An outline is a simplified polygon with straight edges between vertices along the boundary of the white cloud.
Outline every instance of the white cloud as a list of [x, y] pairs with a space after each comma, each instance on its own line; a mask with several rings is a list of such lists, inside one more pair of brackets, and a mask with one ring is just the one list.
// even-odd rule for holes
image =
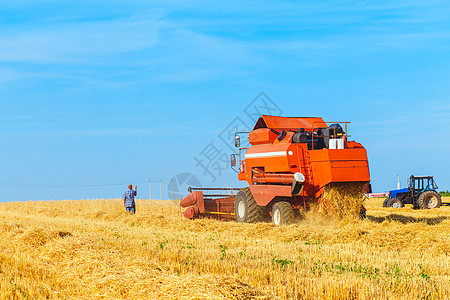
[[100, 57], [115, 54], [139, 50], [153, 46], [157, 43], [158, 33], [161, 23], [155, 20], [131, 20], [121, 21], [98, 22], [64, 25], [56, 29], [42, 29], [23, 31], [11, 31], [3, 32], [0, 39], [0, 61], [13, 61], [39, 63], [74, 62], [81, 62], [92, 56], [96, 56]]
[[[82, 88], [77, 84], [74, 88], [83, 93], [85, 87], [120, 88], [133, 82], [158, 81], [198, 81], [232, 75], [235, 81], [251, 79], [252, 72], [277, 68], [284, 65], [297, 68], [331, 64], [339, 57], [352, 56], [356, 53], [403, 48], [415, 50], [433, 45], [433, 49], [441, 50], [448, 48], [446, 44], [450, 33], [443, 30], [430, 34], [400, 24], [411, 19], [413, 23], [429, 22], [429, 16], [437, 14], [436, 9], [426, 12], [424, 19], [418, 19], [417, 9], [422, 7], [421, 2], [403, 1], [394, 4], [384, 1], [373, 4], [351, 2], [340, 3], [310, 4], [283, 3], [271, 10], [266, 9], [272, 4], [263, 4], [253, 8], [253, 3], [243, 6], [221, 3], [221, 10], [193, 2], [188, 3], [184, 15], [178, 5], [170, 9], [164, 9], [165, 15], [142, 14], [138, 17], [123, 17], [118, 19], [66, 24], [62, 18], [44, 28], [42, 24], [38, 28], [24, 30], [7, 26], [0, 30], [0, 62], [25, 63], [13, 67], [21, 72], [15, 75], [41, 80], [49, 78], [83, 83]], [[27, 68], [30, 64], [64, 64], [81, 66], [80, 70], [65, 68]], [[0, 74], [0, 83], [13, 76]], [[385, 19], [381, 18], [386, 11], [395, 13]], [[122, 67], [107, 71], [98, 67]], [[230, 12], [229, 19], [223, 16]], [[416, 13], [410, 14], [409, 7]]]

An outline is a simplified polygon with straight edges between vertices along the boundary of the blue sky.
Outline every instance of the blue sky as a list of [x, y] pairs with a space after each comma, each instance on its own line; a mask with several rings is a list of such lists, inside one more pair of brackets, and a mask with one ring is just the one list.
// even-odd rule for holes
[[221, 140], [221, 134], [237, 117], [249, 125], [254, 121], [244, 111], [255, 98], [257, 107], [265, 98], [257, 98], [264, 91], [284, 116], [320, 116], [329, 121], [350, 121], [350, 135], [368, 149], [373, 188], [380, 192], [396, 187], [397, 173], [405, 185], [408, 175], [433, 174], [441, 189], [450, 189], [450, 123], [450, 4], [446, 1], [325, 1], [318, 3], [307, 1], [249, 1], [245, 2], [177, 1], [38, 1], [19, 0], [0, 4], [0, 138], [0, 201], [54, 199], [119, 198], [127, 183], [138, 183], [142, 198], [149, 198], [148, 179], [152, 180], [152, 197], [160, 198], [159, 182], [161, 178], [165, 199], [172, 176], [184, 182], [183, 173], [191, 173], [205, 186], [241, 186], [234, 171], [208, 168], [215, 178], [199, 166], [195, 158], [200, 158], [212, 142], [223, 158], [233, 151]]

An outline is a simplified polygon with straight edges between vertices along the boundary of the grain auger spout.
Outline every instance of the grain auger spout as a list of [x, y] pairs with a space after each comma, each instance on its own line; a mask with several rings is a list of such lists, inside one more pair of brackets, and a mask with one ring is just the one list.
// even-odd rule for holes
[[347, 131], [349, 122], [326, 122], [318, 117], [308, 117], [294, 118], [264, 115], [259, 118], [251, 132], [246, 133], [251, 146], [247, 148], [240, 147], [240, 135], [235, 135], [235, 145], [240, 152], [231, 155], [231, 163], [238, 173], [238, 179], [247, 183], [247, 188], [190, 189], [190, 194], [181, 201], [181, 206], [187, 208], [183, 215], [189, 219], [206, 216], [243, 222], [253, 222], [264, 221], [270, 218], [276, 224], [290, 224], [294, 219], [295, 214], [309, 210], [322, 211], [342, 218], [344, 215], [365, 216], [365, 210], [362, 205], [363, 193], [371, 192], [369, 167], [366, 150], [361, 144], [350, 140]]

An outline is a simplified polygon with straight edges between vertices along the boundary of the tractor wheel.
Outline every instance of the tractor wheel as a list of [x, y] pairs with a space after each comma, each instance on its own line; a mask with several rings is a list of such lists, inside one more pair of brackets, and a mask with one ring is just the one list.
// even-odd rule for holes
[[392, 207], [397, 209], [399, 208], [403, 208], [404, 206], [404, 202], [399, 199], [395, 198], [391, 198], [391, 199], [388, 204], [388, 207]]
[[243, 188], [238, 192], [235, 202], [235, 215], [236, 221], [241, 223], [245, 222], [248, 223], [252, 223], [264, 221], [264, 208], [259, 206], [256, 202], [252, 194], [251, 193], [250, 188]]
[[383, 203], [383, 207], [389, 207], [389, 205], [388, 205], [390, 200], [392, 199], [390, 198], [386, 198]]
[[420, 209], [424, 209], [439, 208], [441, 205], [441, 197], [437, 192], [433, 191], [425, 191], [419, 196], [418, 203]]
[[291, 203], [285, 201], [281, 201], [276, 203], [275, 203], [272, 209], [272, 218], [273, 222], [277, 225], [288, 225], [294, 222], [294, 212]]

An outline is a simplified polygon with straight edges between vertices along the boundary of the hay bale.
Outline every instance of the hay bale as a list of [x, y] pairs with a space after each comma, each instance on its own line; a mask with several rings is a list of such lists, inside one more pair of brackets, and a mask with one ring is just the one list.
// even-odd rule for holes
[[326, 186], [324, 190], [324, 198], [331, 206], [334, 212], [335, 216], [341, 219], [345, 218], [349, 218], [354, 219], [359, 218], [361, 207], [363, 203], [364, 199], [363, 187], [363, 183], [359, 182], [346, 182], [344, 183], [332, 183]]

